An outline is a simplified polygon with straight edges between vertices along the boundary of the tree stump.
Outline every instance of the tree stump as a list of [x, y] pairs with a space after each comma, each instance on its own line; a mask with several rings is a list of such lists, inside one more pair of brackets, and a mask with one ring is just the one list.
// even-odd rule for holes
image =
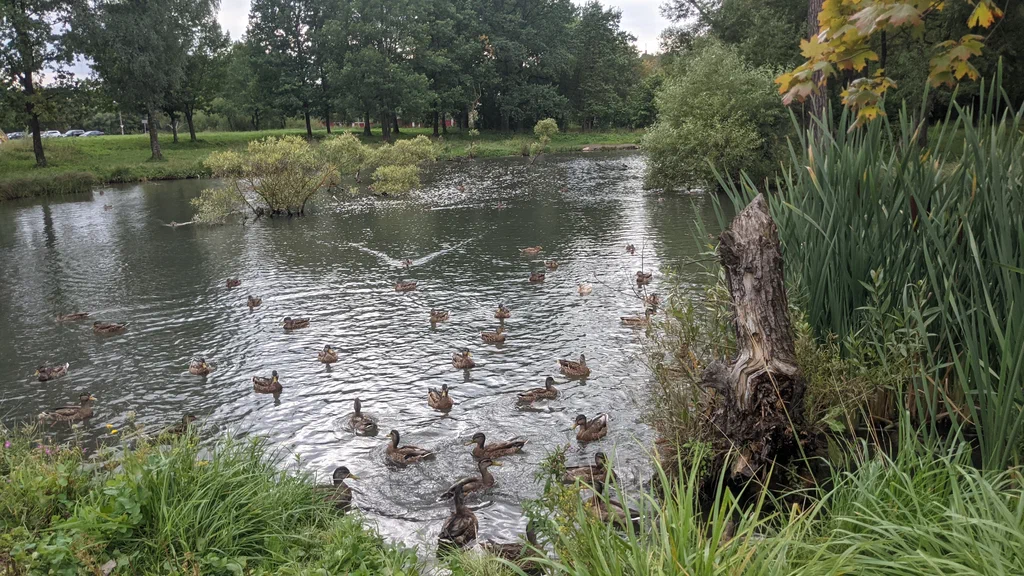
[[775, 463], [784, 463], [799, 451], [798, 429], [803, 420], [803, 401], [806, 385], [796, 361], [793, 331], [788, 313], [788, 300], [785, 288], [783, 263], [776, 226], [770, 215], [765, 197], [760, 194], [737, 215], [729, 228], [721, 235], [718, 253], [732, 301], [737, 348], [736, 356], [729, 365], [716, 360], [702, 374], [702, 384], [720, 392], [711, 418], [717, 437], [715, 444], [720, 453], [730, 451], [733, 457], [729, 478], [735, 481], [756, 477], [763, 478]]

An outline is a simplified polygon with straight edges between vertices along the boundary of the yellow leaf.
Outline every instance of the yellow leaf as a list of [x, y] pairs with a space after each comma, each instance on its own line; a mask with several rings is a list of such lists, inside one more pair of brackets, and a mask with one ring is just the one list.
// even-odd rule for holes
[[820, 58], [831, 50], [829, 45], [820, 41], [818, 36], [814, 36], [807, 40], [801, 40], [801, 54], [806, 58], [810, 60]]
[[994, 23], [995, 19], [1004, 16], [999, 7], [992, 4], [986, 0], [980, 0], [971, 14], [968, 20], [968, 27], [980, 26], [986, 28], [990, 27]]

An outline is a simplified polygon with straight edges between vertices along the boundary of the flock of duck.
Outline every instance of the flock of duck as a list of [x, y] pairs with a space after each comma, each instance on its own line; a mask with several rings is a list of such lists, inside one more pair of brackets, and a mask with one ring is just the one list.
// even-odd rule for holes
[[[473, 446], [472, 455], [476, 461], [478, 474], [457, 481], [441, 495], [441, 500], [453, 500], [453, 511], [444, 523], [438, 540], [439, 550], [467, 547], [477, 539], [478, 519], [464, 501], [469, 494], [486, 491], [496, 484], [488, 468], [502, 465], [497, 459], [520, 453], [528, 441], [520, 438], [488, 443], [484, 433], [478, 431], [467, 444]], [[562, 480], [567, 483], [581, 481], [591, 487], [590, 510], [603, 520], [621, 524], [635, 521], [636, 513], [615, 500], [601, 497], [606, 481], [615, 478], [604, 452], [597, 452], [593, 464], [568, 467]], [[404, 467], [435, 456], [431, 450], [402, 443], [399, 431], [391, 430], [385, 452], [386, 461], [393, 466]], [[333, 471], [332, 484], [319, 487], [325, 498], [341, 510], [348, 510], [352, 504], [352, 490], [344, 481], [358, 478], [343, 465]], [[79, 396], [79, 405], [61, 407], [39, 414], [40, 422], [78, 422], [92, 417], [95, 397], [86, 392]], [[608, 434], [609, 420], [608, 414], [599, 414], [589, 419], [583, 414], [578, 414], [573, 425], [578, 443], [600, 440]], [[374, 436], [379, 432], [377, 418], [363, 412], [360, 398], [356, 398], [347, 424], [355, 435]], [[484, 542], [482, 547], [497, 555], [513, 561], [527, 562], [532, 549], [521, 543]], [[559, 393], [553, 377], [547, 376], [544, 386], [521, 391], [517, 401], [523, 405], [556, 399]], [[585, 380], [591, 373], [583, 353], [577, 360], [558, 359], [560, 373], [571, 379]], [[252, 380], [254, 393], [274, 395], [275, 401], [283, 392], [278, 373], [275, 369], [270, 376], [254, 376]], [[504, 321], [512, 316], [512, 310], [500, 302], [493, 315], [500, 323], [496, 331], [480, 333], [484, 343], [505, 342]], [[431, 409], [446, 413], [454, 406], [446, 383], [438, 389], [429, 388], [426, 400]], [[658, 295], [644, 296], [645, 315], [621, 317], [623, 323], [633, 327], [646, 325], [659, 302]], [[180, 422], [162, 430], [157, 438], [191, 434], [196, 417], [186, 413]], [[40, 366], [35, 374], [40, 381], [49, 381], [67, 375], [69, 363], [55, 366]], [[101, 336], [122, 335], [127, 329], [127, 324], [97, 321], [92, 326], [94, 333]], [[463, 348], [452, 355], [452, 367], [461, 370], [472, 370], [475, 365], [470, 349]], [[203, 357], [191, 359], [188, 370], [192, 375], [205, 376], [215, 370]], [[338, 362], [340, 356], [329, 344], [317, 353], [318, 362], [328, 365]], [[281, 323], [286, 332], [309, 327], [310, 319], [286, 317]], [[429, 320], [433, 324], [448, 321], [450, 316], [447, 310], [431, 309]], [[86, 311], [57, 316], [59, 322], [81, 321], [90, 317]], [[399, 281], [393, 287], [398, 293], [416, 290], [416, 283]], [[650, 283], [652, 274], [638, 271], [635, 278], [639, 287]], [[262, 305], [262, 298], [249, 295], [246, 302], [250, 310]], [[520, 250], [525, 256], [537, 256], [542, 250], [541, 245]], [[529, 524], [525, 541], [536, 548], [535, 532]], [[529, 279], [532, 284], [545, 281], [544, 272], [532, 272]], [[227, 289], [236, 288], [242, 284], [238, 278], [227, 279]], [[578, 290], [581, 295], [589, 294], [593, 288], [586, 284], [580, 284]], [[558, 261], [549, 260], [544, 263], [548, 271], [557, 269]], [[635, 247], [630, 243], [625, 250], [634, 255]]]

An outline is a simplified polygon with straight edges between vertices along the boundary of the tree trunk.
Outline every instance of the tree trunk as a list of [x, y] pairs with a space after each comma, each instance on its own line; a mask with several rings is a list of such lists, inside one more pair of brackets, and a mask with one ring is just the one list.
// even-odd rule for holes
[[[827, 91], [822, 72], [814, 72], [813, 79], [817, 89], [811, 94], [810, 103], [811, 101], [810, 110], [811, 119], [810, 124], [817, 133], [817, 124], [814, 120], [814, 118], [822, 119], [826, 111], [827, 99]], [[807, 16], [808, 20], [808, 33], [809, 39], [817, 36], [820, 30], [818, 16], [822, 8], [823, 0], [809, 0]]]
[[370, 116], [369, 110], [364, 113], [364, 120], [363, 135], [367, 137], [372, 136]]
[[325, 118], [326, 130], [328, 134], [332, 133], [330, 106], [324, 108]]
[[508, 114], [502, 113], [501, 116], [501, 132], [509, 132], [510, 126], [510, 120]]
[[886, 31], [882, 30], [880, 33], [880, 48], [879, 65], [880, 69], [884, 71], [887, 66], [887, 38]]
[[177, 126], [178, 122], [176, 113], [170, 113], [169, 116], [171, 124], [172, 130], [172, 143], [178, 143], [178, 135]]
[[439, 118], [440, 116], [438, 110], [435, 108], [433, 112], [433, 135], [435, 138], [439, 136]]
[[150, 140], [151, 152], [151, 160], [159, 161], [163, 159], [160, 147], [155, 119], [155, 115], [152, 107], [147, 108], [147, 121]]
[[39, 117], [35, 110], [35, 89], [32, 74], [30, 70], [26, 70], [22, 73], [21, 81], [25, 98], [25, 110], [29, 120], [29, 124], [33, 142], [33, 150], [37, 167], [46, 167], [47, 163], [44, 152], [41, 135], [41, 127]]
[[391, 126], [390, 113], [386, 112], [380, 113], [382, 137], [383, 141], [387, 142], [391, 142]]
[[397, 114], [393, 114], [392, 116], [393, 128], [393, 133], [396, 134], [400, 134], [399, 123], [398, 119]]
[[310, 113], [308, 107], [308, 105], [304, 105], [303, 109], [304, 113], [304, 117], [307, 135], [307, 139], [311, 141], [313, 138], [311, 123]]
[[775, 224], [770, 215], [766, 198], [760, 193], [734, 220], [729, 229], [721, 235], [718, 253], [732, 301], [733, 323], [736, 334], [737, 354], [730, 365], [717, 361], [708, 366], [703, 375], [702, 385], [719, 391], [719, 404], [712, 415], [713, 427], [721, 437], [715, 443], [720, 453], [735, 450], [729, 479], [740, 481], [755, 477], [763, 481], [775, 463], [784, 468], [789, 459], [799, 453], [798, 427], [803, 422], [803, 399], [806, 385], [796, 360], [792, 326], [788, 314], [788, 300], [785, 288], [782, 256]]
[[197, 140], [195, 128], [194, 123], [194, 110], [190, 107], [186, 107], [185, 111], [184, 111], [186, 122], [188, 126], [190, 137], [190, 142], [196, 142]]
[[447, 136], [447, 124], [446, 113], [442, 111], [441, 116], [441, 125], [442, 133]]

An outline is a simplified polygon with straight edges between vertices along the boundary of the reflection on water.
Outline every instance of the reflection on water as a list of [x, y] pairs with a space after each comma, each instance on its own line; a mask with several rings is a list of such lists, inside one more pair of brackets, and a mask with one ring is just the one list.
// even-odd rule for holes
[[[569, 444], [569, 459], [591, 461], [596, 450], [614, 455], [616, 473], [627, 485], [638, 486], [650, 473], [645, 451], [653, 435], [642, 419], [647, 374], [634, 356], [639, 349], [636, 332], [621, 325], [618, 317], [643, 311], [633, 291], [636, 270], [656, 270], [650, 290], [657, 291], [667, 270], [679, 270], [693, 255], [694, 205], [711, 221], [709, 201], [699, 197], [659, 195], [641, 190], [641, 155], [550, 156], [530, 168], [521, 158], [438, 165], [430, 174], [424, 191], [405, 201], [325, 197], [312, 217], [212, 227], [165, 227], [163, 222], [190, 220], [189, 202], [209, 181], [135, 184], [78, 201], [0, 204], [0, 370], [8, 378], [0, 393], [0, 417], [9, 422], [73, 400], [81, 390], [97, 395], [96, 416], [85, 426], [98, 435], [134, 410], [144, 425], [172, 424], [186, 410], [199, 415], [207, 430], [241, 430], [270, 436], [275, 443], [301, 456], [300, 466], [325, 478], [341, 463], [361, 477], [355, 501], [389, 537], [410, 544], [433, 543], [450, 506], [436, 499], [453, 481], [476, 471], [466, 441], [478, 430], [495, 440], [521, 436], [530, 440], [524, 454], [502, 458], [495, 489], [474, 502], [484, 538], [511, 540], [524, 528], [519, 502], [539, 494], [532, 474], [553, 446]], [[437, 450], [437, 460], [399, 470], [384, 465], [385, 434], [395, 427], [404, 442]], [[579, 449], [570, 428], [578, 412], [590, 416], [611, 413], [610, 434]], [[55, 314], [88, 310], [94, 319], [130, 323], [126, 334], [108, 338], [94, 337], [87, 322], [57, 324]], [[355, 437], [345, 426], [355, 396], [381, 424], [378, 437]], [[516, 392], [543, 385], [547, 375], [555, 375], [560, 397], [525, 410], [516, 406]], [[504, 345], [483, 344], [478, 333], [498, 327], [492, 313], [500, 300], [512, 309]], [[586, 381], [569, 381], [557, 373], [557, 358], [575, 358], [585, 352], [593, 375]], [[251, 377], [278, 370], [284, 390], [279, 402], [252, 392]], [[448, 416], [428, 408], [426, 390], [447, 383], [456, 404]], [[69, 376], [42, 384], [30, 376], [38, 364], [71, 363]], [[451, 353], [466, 345], [473, 351], [478, 366], [468, 374], [451, 368]], [[201, 354], [217, 368], [206, 379], [188, 374], [189, 358]], [[541, 285], [526, 282], [531, 271], [542, 271], [545, 258], [561, 263]], [[316, 361], [323, 344], [332, 344], [342, 358], [330, 368]], [[280, 322], [286, 316], [312, 318], [310, 327], [285, 333]], [[432, 327], [428, 319], [431, 308], [449, 309], [452, 319]], [[392, 286], [398, 279], [418, 281], [417, 291], [397, 294]], [[247, 294], [262, 296], [263, 305], [250, 312], [245, 303]], [[538, 245], [545, 249], [536, 257], [521, 256], [519, 248]], [[594, 285], [590, 296], [577, 295], [580, 281]], [[241, 278], [240, 288], [225, 289], [226, 278]], [[636, 244], [636, 256], [625, 253], [626, 243]]]

